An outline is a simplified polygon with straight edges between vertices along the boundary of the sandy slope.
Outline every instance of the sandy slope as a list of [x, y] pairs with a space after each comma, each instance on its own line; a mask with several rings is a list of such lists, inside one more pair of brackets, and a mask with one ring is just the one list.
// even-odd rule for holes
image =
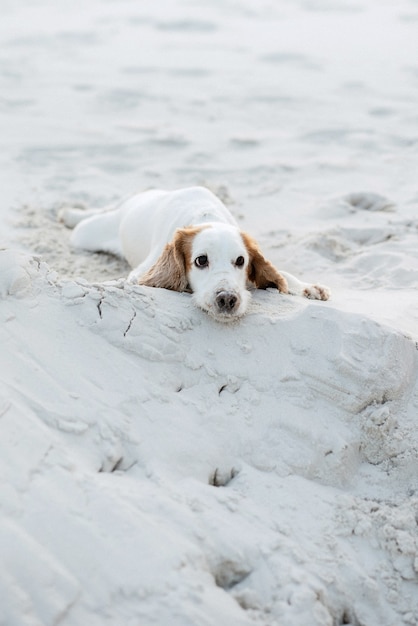
[[2, 252], [2, 291], [11, 293], [2, 306], [2, 440], [8, 443], [3, 459], [5, 522], [4, 548], [6, 553], [9, 591], [3, 605], [7, 624], [26, 607], [43, 623], [159, 623], [193, 624], [275, 622], [330, 624], [350, 618], [353, 624], [395, 624], [403, 613], [418, 609], [412, 590], [416, 576], [416, 497], [411, 493], [417, 442], [414, 420], [418, 399], [414, 387], [417, 363], [416, 343], [363, 317], [338, 312], [323, 304], [312, 304], [273, 293], [256, 293], [250, 314], [242, 323], [225, 328], [194, 309], [186, 295], [113, 284], [93, 286], [85, 282], [57, 281], [45, 265]]
[[[154, 625], [395, 626], [418, 623], [417, 344], [418, 228], [417, 3], [402, 2], [302, 0], [298, 2], [143, 2], [90, 0], [79, 7], [66, 0], [14, 3], [4, 0], [0, 25], [0, 108], [2, 195], [0, 258], [0, 490], [0, 624], [7, 626]], [[67, 232], [55, 219], [62, 204], [104, 205], [134, 189], [152, 186], [175, 187], [203, 182], [216, 191], [279, 267], [331, 285], [334, 297], [329, 303], [310, 302], [271, 292], [254, 292], [250, 313], [238, 324], [224, 327], [194, 308], [189, 295], [124, 285], [127, 266], [117, 259], [71, 252]]]

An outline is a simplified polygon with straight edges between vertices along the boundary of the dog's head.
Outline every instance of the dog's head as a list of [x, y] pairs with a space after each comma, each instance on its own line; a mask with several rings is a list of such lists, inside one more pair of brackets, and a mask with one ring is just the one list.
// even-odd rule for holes
[[176, 230], [172, 242], [167, 244], [157, 263], [139, 280], [140, 284], [180, 291], [192, 291], [195, 304], [219, 321], [230, 321], [238, 318], [245, 314], [250, 298], [250, 294], [247, 289], [247, 281], [260, 288], [274, 287], [287, 294], [287, 283], [273, 265], [263, 257], [256, 242], [248, 235], [232, 225], [215, 222]]

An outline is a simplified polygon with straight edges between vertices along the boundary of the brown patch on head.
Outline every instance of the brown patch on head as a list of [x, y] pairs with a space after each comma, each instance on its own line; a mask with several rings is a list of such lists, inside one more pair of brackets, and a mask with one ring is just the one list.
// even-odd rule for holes
[[198, 226], [177, 229], [171, 243], [166, 244], [165, 248], [157, 261], [144, 276], [140, 279], [139, 283], [147, 286], [158, 287], [181, 292], [188, 290], [188, 274], [192, 265], [192, 246], [194, 237], [206, 226]]
[[177, 250], [178, 254], [183, 256], [186, 274], [190, 271], [193, 262], [192, 255], [192, 250], [193, 240], [196, 235], [206, 228], [209, 227], [205, 225], [201, 226], [190, 226], [179, 230], [178, 228], [174, 236], [173, 242]]
[[264, 258], [256, 241], [246, 233], [242, 231], [241, 235], [249, 255], [248, 276], [248, 280], [256, 285], [257, 288], [264, 289], [271, 287], [276, 288], [281, 292], [288, 293], [288, 287], [286, 279], [282, 276], [270, 262]]

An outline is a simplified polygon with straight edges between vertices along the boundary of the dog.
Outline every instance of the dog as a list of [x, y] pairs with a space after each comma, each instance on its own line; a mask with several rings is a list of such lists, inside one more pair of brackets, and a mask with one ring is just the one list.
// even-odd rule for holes
[[206, 188], [192, 187], [174, 191], [151, 190], [136, 194], [110, 209], [98, 209], [84, 210], [72, 208], [63, 209], [60, 216], [65, 225], [73, 229], [70, 242], [73, 247], [94, 252], [105, 252], [124, 257], [133, 269], [127, 278], [130, 283], [192, 293], [195, 304], [218, 321], [226, 322], [238, 319], [246, 313], [251, 296], [248, 287], [252, 285], [259, 289], [274, 288], [285, 294], [301, 295], [312, 299], [327, 300], [330, 295], [329, 289], [323, 285], [303, 283], [288, 273], [279, 271], [263, 256], [256, 241], [248, 234], [241, 230], [232, 215], [219, 198]]

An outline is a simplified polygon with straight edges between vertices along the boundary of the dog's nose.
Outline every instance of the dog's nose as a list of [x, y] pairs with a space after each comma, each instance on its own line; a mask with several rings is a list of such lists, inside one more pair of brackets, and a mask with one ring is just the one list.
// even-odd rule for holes
[[217, 294], [216, 301], [218, 308], [221, 312], [232, 312], [236, 305], [238, 300], [237, 295], [233, 293], [225, 291], [222, 291]]

